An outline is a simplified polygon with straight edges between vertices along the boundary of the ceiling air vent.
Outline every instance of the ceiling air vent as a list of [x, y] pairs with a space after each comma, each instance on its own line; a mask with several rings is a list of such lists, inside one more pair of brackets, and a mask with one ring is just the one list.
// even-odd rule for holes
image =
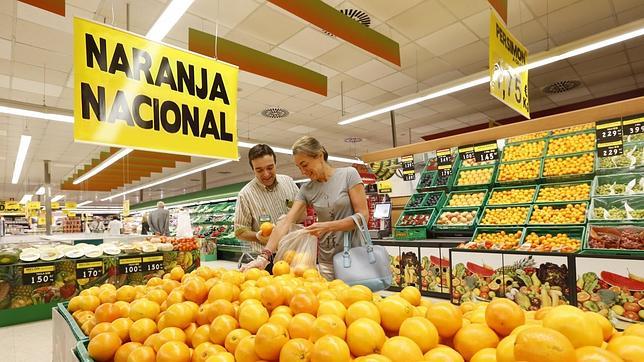
[[[339, 12], [367, 27], [370, 27], [371, 21], [370, 16], [366, 13], [363, 11], [355, 9], [340, 9]], [[323, 32], [330, 36], [334, 36], [334, 35], [326, 31]]]
[[354, 136], [343, 139], [345, 140], [344, 141], [344, 142], [349, 143], [357, 143], [362, 142], [362, 138]]
[[581, 82], [577, 80], [565, 80], [563, 81], [557, 81], [544, 87], [543, 92], [547, 94], [558, 94], [566, 92], [575, 88], [579, 86]]
[[261, 114], [265, 117], [274, 119], [283, 118], [287, 117], [289, 115], [289, 111], [285, 109], [278, 107], [269, 107], [261, 112]]

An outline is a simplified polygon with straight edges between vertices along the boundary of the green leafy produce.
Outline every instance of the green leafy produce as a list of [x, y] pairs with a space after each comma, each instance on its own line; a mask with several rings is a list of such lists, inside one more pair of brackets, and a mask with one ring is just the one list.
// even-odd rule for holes
[[583, 285], [582, 284], [582, 289], [588, 293], [593, 293], [594, 290], [597, 286], [599, 282], [599, 279], [596, 274], [591, 272], [587, 272], [582, 275]]

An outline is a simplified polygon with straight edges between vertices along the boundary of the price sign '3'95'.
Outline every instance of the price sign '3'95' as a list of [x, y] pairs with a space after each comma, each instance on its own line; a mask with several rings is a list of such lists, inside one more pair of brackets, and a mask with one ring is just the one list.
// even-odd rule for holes
[[490, 94], [527, 118], [530, 118], [530, 112], [528, 90], [527, 48], [522, 45], [508, 30], [503, 23], [497, 16], [493, 10], [490, 19], [489, 54]]

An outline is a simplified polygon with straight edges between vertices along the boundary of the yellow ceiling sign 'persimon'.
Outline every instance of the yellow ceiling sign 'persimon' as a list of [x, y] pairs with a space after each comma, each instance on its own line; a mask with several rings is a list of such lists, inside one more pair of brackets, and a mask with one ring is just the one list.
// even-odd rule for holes
[[237, 136], [237, 96], [238, 68], [194, 53], [149, 40], [141, 36], [83, 19], [74, 18], [74, 95], [74, 140], [81, 142], [179, 154], [231, 159], [238, 159]]

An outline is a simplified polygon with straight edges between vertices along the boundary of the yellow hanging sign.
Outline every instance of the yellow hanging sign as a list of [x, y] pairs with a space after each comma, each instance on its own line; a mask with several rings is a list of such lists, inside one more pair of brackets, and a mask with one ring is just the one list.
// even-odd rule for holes
[[77, 207], [77, 203], [75, 202], [65, 202], [65, 209], [70, 210], [76, 209]]
[[528, 92], [528, 76], [527, 61], [528, 51], [509, 31], [493, 10], [492, 10], [490, 20], [489, 53], [490, 94], [527, 118], [530, 118], [530, 112]]
[[129, 216], [130, 212], [130, 201], [128, 200], [124, 200], [123, 202], [123, 206], [122, 215], [125, 216]]
[[392, 191], [392, 182], [388, 180], [384, 180], [382, 181], [378, 181], [377, 185], [378, 193], [384, 194], [391, 193]]
[[80, 18], [74, 18], [74, 140], [81, 142], [179, 154], [231, 159], [238, 159], [237, 136], [237, 97], [238, 67], [168, 45], [152, 41], [135, 34]]
[[41, 205], [39, 201], [31, 201], [26, 204], [28, 210], [36, 210], [40, 209]]

